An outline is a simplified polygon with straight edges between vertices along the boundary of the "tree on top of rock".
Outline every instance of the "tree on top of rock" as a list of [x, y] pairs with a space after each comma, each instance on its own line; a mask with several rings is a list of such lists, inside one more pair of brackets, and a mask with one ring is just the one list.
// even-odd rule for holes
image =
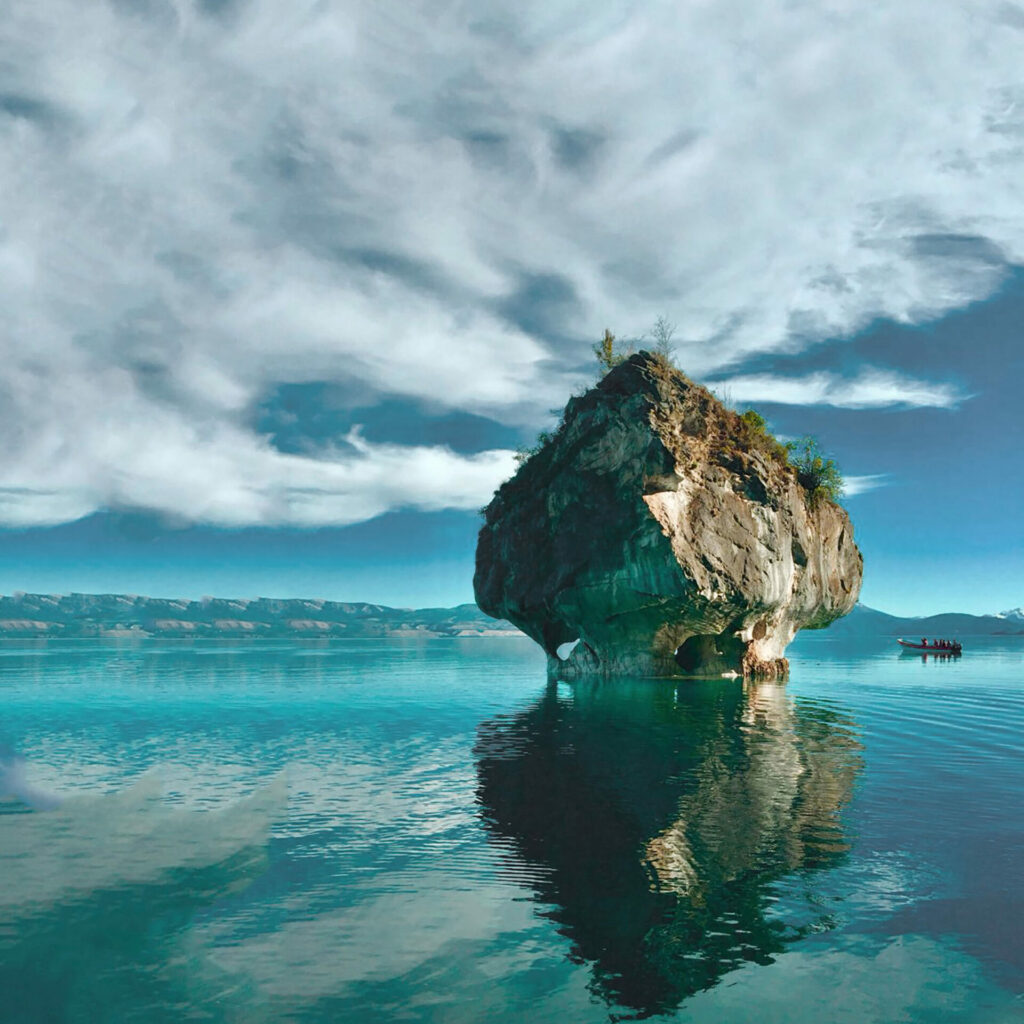
[[631, 353], [617, 350], [615, 343], [617, 338], [606, 328], [602, 339], [593, 346], [593, 350], [597, 358], [602, 376], [625, 361]]

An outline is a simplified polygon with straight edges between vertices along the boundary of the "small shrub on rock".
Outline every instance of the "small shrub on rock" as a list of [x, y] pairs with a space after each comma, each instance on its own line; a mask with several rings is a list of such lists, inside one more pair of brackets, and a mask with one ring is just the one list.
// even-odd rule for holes
[[768, 431], [765, 419], [753, 409], [748, 409], [739, 417], [746, 430], [746, 440], [750, 447], [758, 450], [779, 462], [788, 463], [790, 452], [789, 448], [781, 443]]
[[814, 509], [823, 501], [837, 502], [843, 492], [843, 478], [834, 460], [825, 457], [815, 437], [805, 436], [799, 440], [788, 444], [790, 462], [797, 472], [798, 480], [807, 492], [809, 505]]
[[533, 456], [540, 452], [547, 444], [553, 440], [558, 431], [548, 431], [544, 430], [539, 433], [536, 442], [531, 446], [524, 446], [517, 449], [514, 456], [517, 465], [521, 465]]
[[593, 350], [597, 358], [600, 370], [600, 376], [602, 377], [614, 368], [622, 363], [632, 354], [631, 350], [622, 350], [616, 346], [616, 337], [606, 328], [602, 339], [593, 346]]

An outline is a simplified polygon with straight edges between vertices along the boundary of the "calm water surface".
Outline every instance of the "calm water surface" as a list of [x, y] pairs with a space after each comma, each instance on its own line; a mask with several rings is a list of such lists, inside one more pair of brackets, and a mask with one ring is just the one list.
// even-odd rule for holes
[[548, 686], [537, 649], [522, 640], [303, 642], [6, 642], [0, 659], [0, 1022], [44, 1022], [584, 1022], [662, 1017], [706, 1022], [1020, 1022], [1024, 1014], [1024, 640], [968, 639], [964, 658], [944, 663], [898, 655], [889, 639], [849, 648], [825, 635], [802, 638], [792, 647], [788, 685], [636, 680]]

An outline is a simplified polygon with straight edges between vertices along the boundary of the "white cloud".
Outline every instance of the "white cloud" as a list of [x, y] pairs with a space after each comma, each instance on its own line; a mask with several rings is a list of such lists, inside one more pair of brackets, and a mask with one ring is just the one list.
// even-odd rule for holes
[[[212, 17], [194, 0], [83, 4], [74, 0], [10, 0], [0, 33], [0, 523], [58, 520], [125, 500], [210, 521], [334, 521], [400, 499], [354, 455], [282, 456], [251, 428], [251, 407], [279, 383], [356, 378], [368, 396], [388, 392], [527, 424], [562, 400], [576, 380], [570, 368], [606, 324], [625, 334], [664, 313], [679, 326], [681, 361], [690, 374], [720, 374], [750, 353], [792, 349], [855, 330], [877, 315], [917, 322], [991, 293], [1008, 262], [1024, 262], [1022, 21], [1005, 2], [783, 3], [555, 2], [373, 5], [365, 0], [239, 0]], [[919, 384], [888, 400], [885, 379], [866, 377], [856, 386], [824, 383], [824, 396], [858, 408], [880, 404], [949, 405], [957, 399], [947, 385]], [[424, 500], [460, 504], [494, 469], [413, 447], [406, 457], [454, 473]], [[184, 500], [180, 478], [211, 482], [208, 500]], [[338, 499], [301, 501], [294, 494], [324, 484]]]
[[[115, 381], [110, 389], [118, 395], [114, 416], [79, 415], [72, 445], [62, 440], [71, 418], [43, 433], [27, 436], [23, 450], [9, 455], [10, 474], [20, 482], [20, 489], [0, 490], [0, 521], [16, 526], [65, 522], [104, 507], [153, 509], [178, 519], [231, 527], [257, 525], [343, 525], [369, 519], [395, 508], [406, 507], [424, 510], [478, 508], [514, 469], [514, 452], [494, 449], [466, 457], [441, 446], [372, 444], [352, 430], [338, 447], [309, 456], [282, 453], [256, 435], [211, 417], [199, 421], [184, 418], [176, 408], [164, 409], [132, 394], [124, 381]], [[102, 409], [101, 396], [92, 395], [84, 403], [89, 411]], [[63, 408], [75, 413], [70, 399]]]
[[888, 474], [871, 474], [873, 475], [850, 476], [843, 476], [843, 496], [852, 497], [875, 489], [884, 486], [888, 483]]
[[867, 368], [851, 379], [832, 373], [820, 372], [798, 377], [785, 377], [768, 374], [739, 376], [711, 382], [710, 387], [728, 395], [730, 401], [740, 403], [771, 402], [790, 405], [823, 405], [854, 409], [880, 408], [889, 406], [950, 408], [967, 398], [959, 389], [948, 383], [928, 382], [890, 371]]

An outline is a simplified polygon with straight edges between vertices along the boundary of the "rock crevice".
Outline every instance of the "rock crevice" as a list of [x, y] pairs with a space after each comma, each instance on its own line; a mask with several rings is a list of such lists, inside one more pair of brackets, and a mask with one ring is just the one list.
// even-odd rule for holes
[[[707, 391], [655, 356], [641, 352], [610, 372], [593, 390], [570, 400], [557, 433], [499, 490], [487, 508], [479, 539], [474, 584], [478, 604], [487, 614], [510, 620], [546, 649], [552, 674], [562, 678], [605, 675], [741, 674], [760, 677], [786, 675], [785, 649], [799, 628], [819, 628], [852, 610], [861, 586], [862, 561], [846, 511], [829, 501], [810, 503], [794, 469], [759, 435]], [[558, 647], [579, 639], [568, 659], [558, 658]]]

